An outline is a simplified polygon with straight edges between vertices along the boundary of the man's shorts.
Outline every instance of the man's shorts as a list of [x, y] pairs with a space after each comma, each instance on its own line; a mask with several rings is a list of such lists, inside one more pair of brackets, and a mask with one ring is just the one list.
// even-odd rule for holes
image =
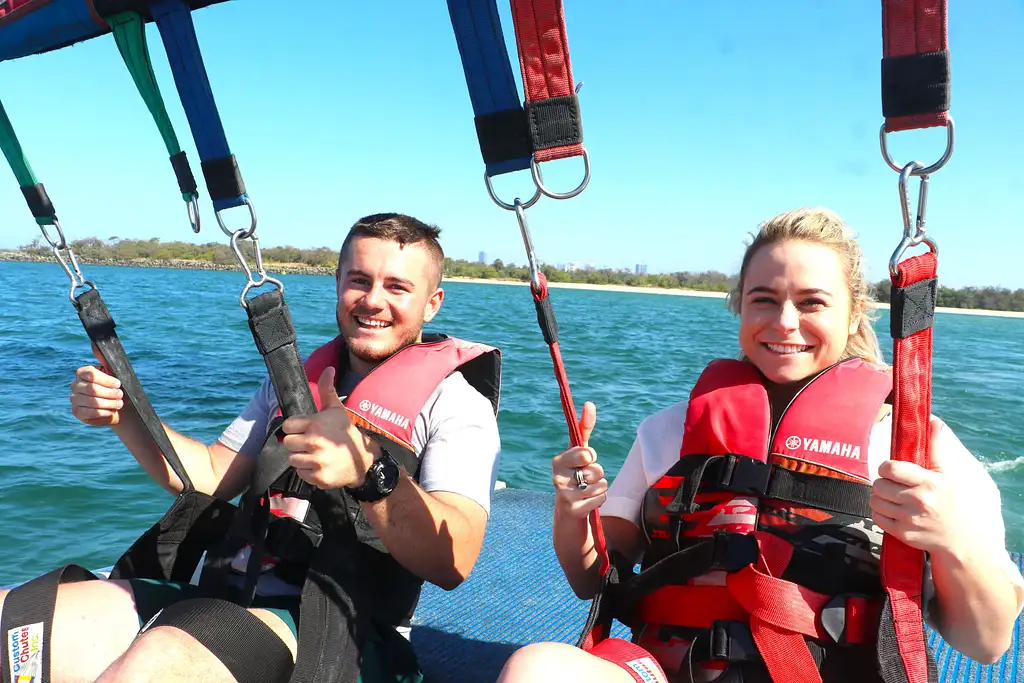
[[[370, 630], [364, 650], [360, 683], [421, 683], [422, 677], [410, 642], [391, 627], [381, 626]], [[130, 584], [134, 594], [141, 628], [162, 609], [174, 603], [187, 599], [203, 597], [198, 587], [188, 584], [149, 579], [130, 579]], [[266, 610], [281, 618], [290, 630], [293, 636], [297, 637], [297, 625], [299, 618], [299, 596], [286, 596], [266, 597], [256, 595], [252, 607]]]

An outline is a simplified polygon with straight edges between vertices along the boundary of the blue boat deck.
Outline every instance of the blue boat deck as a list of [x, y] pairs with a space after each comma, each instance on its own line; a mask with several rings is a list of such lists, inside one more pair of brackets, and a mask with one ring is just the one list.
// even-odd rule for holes
[[[521, 645], [544, 640], [574, 643], [584, 623], [590, 602], [577, 599], [564, 579], [551, 544], [553, 494], [507, 489], [495, 492], [483, 551], [469, 579], [455, 591], [447, 592], [430, 585], [426, 586], [414, 619], [411, 637], [428, 683], [493, 683], [506, 659]], [[1012, 647], [998, 663], [982, 666], [948, 646], [934, 631], [929, 631], [929, 640], [936, 652], [941, 683], [1024, 681], [1024, 662], [1017, 656], [1022, 644], [1021, 623], [1018, 619]], [[1011, 554], [1019, 567], [1024, 567], [1024, 556]], [[618, 624], [618, 637], [629, 637], [625, 628]]]

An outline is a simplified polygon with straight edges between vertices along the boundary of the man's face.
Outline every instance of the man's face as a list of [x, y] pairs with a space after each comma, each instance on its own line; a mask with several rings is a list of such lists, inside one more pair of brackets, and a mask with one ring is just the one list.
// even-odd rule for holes
[[336, 275], [338, 299], [336, 313], [338, 328], [348, 347], [353, 370], [364, 373], [402, 348], [420, 340], [423, 326], [435, 316], [441, 305], [444, 293], [435, 283], [437, 277], [430, 252], [420, 244], [401, 245], [397, 242], [370, 237], [357, 237], [352, 240]]

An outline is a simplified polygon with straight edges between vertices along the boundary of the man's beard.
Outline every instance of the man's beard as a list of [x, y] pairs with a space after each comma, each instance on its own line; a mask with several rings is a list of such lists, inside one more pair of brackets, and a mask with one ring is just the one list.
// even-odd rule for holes
[[[357, 358], [367, 363], [376, 364], [380, 363], [404, 348], [417, 342], [422, 334], [422, 325], [417, 328], [411, 329], [405, 337], [398, 340], [392, 345], [382, 348], [372, 344], [366, 344], [361, 348], [355, 346], [346, 339], [345, 341], [348, 352]], [[342, 324], [340, 314], [336, 314], [336, 320], [339, 332], [344, 339], [344, 328]]]

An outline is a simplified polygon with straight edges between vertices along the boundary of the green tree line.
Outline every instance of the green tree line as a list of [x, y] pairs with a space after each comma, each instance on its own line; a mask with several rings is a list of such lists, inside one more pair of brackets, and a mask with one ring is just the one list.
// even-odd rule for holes
[[[1011, 290], [1006, 288], [994, 287], [967, 287], [956, 289], [940, 285], [937, 295], [937, 305], [943, 307], [1024, 312], [1024, 289]], [[875, 284], [874, 289], [875, 298], [879, 301], [889, 303], [891, 294], [891, 280], [885, 279]]]
[[[600, 269], [577, 269], [570, 272], [550, 265], [542, 265], [541, 269], [549, 282], [564, 282], [601, 285], [625, 285], [629, 286], [702, 290], [727, 292], [733, 285], [736, 277], [713, 271], [697, 273], [679, 272], [668, 274], [656, 274], [638, 275], [628, 270]], [[506, 264], [499, 259], [490, 264], [445, 258], [445, 275], [451, 277], [462, 277], [484, 279], [512, 279], [527, 282], [530, 278], [528, 266], [518, 266], [513, 263]]]
[[[145, 240], [123, 239], [112, 237], [105, 240], [94, 237], [84, 238], [70, 243], [77, 257], [85, 261], [123, 261], [146, 260], [166, 261], [181, 260], [206, 262], [231, 266], [237, 262], [227, 241], [198, 244], [177, 241], [164, 243], [157, 238]], [[314, 249], [301, 249], [289, 246], [262, 248], [262, 254], [265, 262], [296, 264], [314, 267], [337, 267], [337, 251], [326, 247]], [[20, 246], [20, 251], [42, 256], [49, 255], [49, 247], [38, 238], [31, 243]], [[247, 241], [240, 247], [247, 257], [252, 257], [251, 243]]]
[[[159, 261], [181, 260], [206, 262], [221, 265], [235, 265], [235, 258], [226, 242], [199, 244], [178, 241], [164, 242], [156, 238], [145, 240], [89, 237], [71, 242], [76, 255], [85, 262], [154, 260]], [[736, 275], [728, 275], [717, 271], [664, 273], [639, 275], [627, 270], [604, 268], [575, 269], [570, 272], [548, 265], [542, 265], [542, 270], [549, 281], [601, 285], [614, 285], [727, 292], [735, 285]], [[1011, 290], [998, 287], [967, 287], [956, 289], [940, 286], [938, 293], [938, 305], [945, 307], [1013, 311], [1024, 312], [1024, 289]], [[525, 282], [529, 280], [528, 267], [496, 260], [490, 264], [447, 258], [444, 262], [445, 276], [485, 279], [511, 279]], [[326, 247], [305, 249], [289, 246], [266, 247], [262, 251], [265, 262], [280, 264], [297, 264], [310, 267], [332, 268], [336, 266], [337, 250]], [[19, 247], [19, 251], [43, 257], [49, 256], [49, 249], [39, 238]], [[889, 303], [891, 282], [885, 278], [872, 287], [878, 301]], [[251, 254], [246, 241], [245, 251], [251, 259]]]

